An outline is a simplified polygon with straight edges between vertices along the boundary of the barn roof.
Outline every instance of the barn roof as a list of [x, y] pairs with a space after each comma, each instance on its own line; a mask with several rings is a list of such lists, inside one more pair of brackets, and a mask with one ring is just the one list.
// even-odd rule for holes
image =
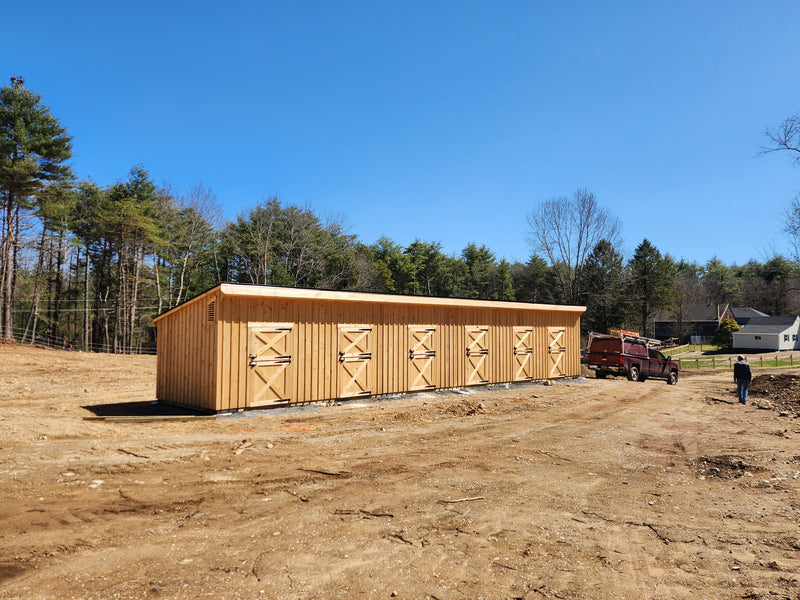
[[483, 308], [525, 310], [549, 310], [553, 311], [583, 313], [587, 308], [583, 306], [540, 304], [506, 301], [500, 301], [401, 295], [361, 292], [339, 291], [271, 286], [223, 283], [155, 318], [154, 322], [190, 303], [195, 302], [208, 295], [218, 292], [226, 296], [255, 297], [308, 300], [361, 302], [368, 303], [431, 306], [458, 306], [468, 308]]

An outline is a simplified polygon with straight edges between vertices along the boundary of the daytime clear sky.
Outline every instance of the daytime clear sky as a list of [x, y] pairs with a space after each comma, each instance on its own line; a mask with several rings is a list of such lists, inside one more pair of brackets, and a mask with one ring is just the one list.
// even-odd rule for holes
[[142, 162], [157, 182], [169, 182], [178, 193], [200, 182], [213, 189], [229, 220], [273, 194], [287, 204], [307, 206], [320, 216], [342, 215], [350, 232], [369, 245], [383, 235], [404, 246], [418, 239], [442, 244], [444, 253], [457, 254], [471, 242], [489, 247], [498, 258], [525, 262], [531, 254], [526, 216], [541, 202], [587, 189], [622, 223], [626, 259], [644, 238], [675, 258], [704, 263], [715, 256], [731, 266], [789, 251], [782, 229], [785, 209], [800, 188], [800, 170], [782, 153], [759, 156], [766, 128], [799, 111], [800, 3], [793, 0], [607, 2], [481, 1], [208, 1], [44, 2], [4, 2], [0, 14], [0, 77], [22, 76], [74, 138], [73, 167], [77, 175], [105, 186], [125, 178], [133, 165]]

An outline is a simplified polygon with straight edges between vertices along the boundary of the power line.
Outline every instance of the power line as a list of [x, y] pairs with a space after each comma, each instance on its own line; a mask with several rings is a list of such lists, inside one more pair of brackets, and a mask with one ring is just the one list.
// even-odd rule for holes
[[[34, 312], [39, 315], [60, 312], [90, 313], [103, 312], [114, 312], [116, 308], [91, 308], [87, 310], [84, 308], [63, 308], [55, 309], [41, 308]], [[158, 311], [158, 306], [146, 307], [136, 306], [137, 311]], [[17, 314], [26, 314], [30, 313], [30, 309], [12, 309], [12, 313]]]
[[41, 346], [46, 346], [50, 348], [73, 351], [82, 351], [115, 354], [138, 354], [153, 355], [157, 353], [157, 346], [146, 344], [142, 344], [132, 349], [119, 349], [115, 352], [112, 344], [97, 344], [90, 342], [89, 348], [84, 348], [81, 342], [68, 339], [62, 336], [55, 336], [48, 334], [35, 333], [32, 341], [22, 341], [25, 332], [17, 328], [12, 330], [12, 334], [15, 340], [24, 345]]

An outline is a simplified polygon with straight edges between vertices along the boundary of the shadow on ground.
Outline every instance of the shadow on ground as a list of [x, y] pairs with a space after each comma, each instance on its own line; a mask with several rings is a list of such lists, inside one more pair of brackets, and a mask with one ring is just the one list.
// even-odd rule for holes
[[176, 416], [192, 416], [209, 414], [199, 411], [160, 403], [156, 401], [139, 401], [135, 402], [126, 402], [91, 405], [81, 407], [100, 417], [153, 417]]

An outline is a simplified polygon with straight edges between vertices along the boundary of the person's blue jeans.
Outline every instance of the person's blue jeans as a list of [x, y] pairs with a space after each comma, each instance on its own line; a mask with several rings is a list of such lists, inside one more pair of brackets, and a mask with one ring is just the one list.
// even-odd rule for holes
[[749, 386], [750, 380], [737, 380], [737, 388], [738, 398], [740, 403], [745, 404], [747, 400]]

